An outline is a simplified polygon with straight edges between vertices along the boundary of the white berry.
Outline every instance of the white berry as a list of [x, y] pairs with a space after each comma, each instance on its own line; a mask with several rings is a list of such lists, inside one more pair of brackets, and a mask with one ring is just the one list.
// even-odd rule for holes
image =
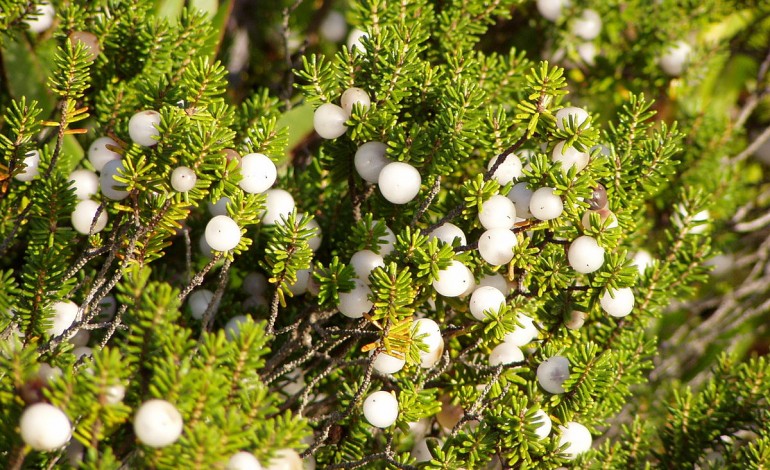
[[387, 145], [381, 142], [375, 141], [371, 141], [361, 145], [356, 152], [354, 158], [354, 165], [358, 174], [366, 181], [370, 183], [377, 183], [381, 172], [384, 167], [393, 162], [385, 157]]
[[261, 470], [262, 466], [256, 457], [251, 453], [244, 451], [240, 451], [231, 456], [226, 465], [224, 470]]
[[231, 201], [229, 197], [223, 196], [215, 202], [208, 202], [207, 205], [209, 211], [212, 216], [227, 215], [227, 206]]
[[559, 447], [567, 445], [567, 448], [563, 451], [568, 459], [573, 460], [580, 454], [590, 450], [592, 443], [592, 437], [588, 429], [584, 426], [575, 422], [568, 422], [563, 426], [558, 426], [561, 433], [559, 440]]
[[446, 222], [435, 228], [429, 235], [430, 238], [438, 238], [442, 243], [453, 244], [456, 239], [459, 239], [459, 245], [462, 246], [467, 244], [465, 233], [457, 226], [449, 222]]
[[119, 144], [109, 137], [100, 137], [93, 141], [88, 150], [88, 157], [89, 161], [94, 167], [95, 171], [100, 172], [102, 171], [105, 164], [110, 161], [121, 159], [121, 155], [108, 148], [107, 146], [118, 148]]
[[561, 18], [562, 8], [570, 5], [570, 0], [537, 0], [536, 5], [538, 10], [543, 17], [548, 20], [554, 22]]
[[533, 217], [529, 209], [531, 198], [533, 194], [533, 190], [529, 189], [526, 182], [522, 182], [514, 185], [508, 193], [507, 196], [514, 204], [516, 211], [517, 218], [526, 219]]
[[517, 363], [524, 361], [524, 356], [520, 348], [508, 342], [503, 342], [494, 348], [489, 355], [489, 365], [492, 366], [505, 365]]
[[360, 250], [351, 257], [350, 263], [359, 279], [366, 284], [370, 284], [369, 277], [370, 273], [377, 267], [384, 267], [385, 265], [383, 257], [370, 250]]
[[99, 189], [99, 178], [95, 172], [84, 169], [78, 169], [69, 174], [70, 187], [74, 187], [76, 197], [81, 200], [86, 200], [98, 193]]
[[415, 320], [413, 324], [416, 328], [415, 334], [415, 338], [419, 336], [424, 335], [420, 340], [428, 347], [427, 351], [420, 351], [421, 367], [426, 368], [432, 367], [440, 360], [444, 347], [444, 342], [440, 328], [436, 322], [430, 319], [423, 318]]
[[489, 199], [482, 203], [478, 216], [479, 221], [485, 229], [510, 229], [515, 225], [516, 219], [516, 209], [514, 203], [506, 197], [501, 195], [494, 195]]
[[444, 269], [439, 271], [438, 278], [431, 283], [438, 294], [447, 297], [456, 297], [461, 295], [469, 289], [469, 287], [475, 285], [475, 281], [471, 272], [464, 264], [457, 260], [453, 260], [451, 265]]
[[207, 243], [213, 250], [220, 251], [227, 251], [231, 250], [237, 246], [241, 239], [241, 230], [237, 223], [229, 217], [224, 215], [220, 215], [212, 218], [208, 223], [205, 230], [205, 238]]
[[[502, 185], [509, 184], [522, 176], [522, 164], [520, 158], [511, 152], [497, 168], [492, 176]], [[492, 158], [487, 165], [487, 171], [491, 170], [500, 157], [499, 155]]]
[[552, 152], [552, 161], [561, 163], [562, 170], [565, 174], [573, 167], [575, 167], [577, 172], [579, 172], [585, 168], [588, 164], [591, 156], [585, 152], [581, 152], [573, 147], [565, 147], [565, 141], [557, 143]]
[[607, 289], [602, 296], [600, 300], [601, 308], [611, 316], [619, 318], [629, 315], [633, 309], [635, 301], [634, 295], [632, 290], [629, 286], [615, 290], [613, 289]]
[[562, 356], [554, 356], [547, 359], [538, 366], [536, 375], [539, 383], [543, 389], [552, 394], [560, 394], [566, 392], [562, 385], [569, 377], [569, 363], [568, 359]]
[[253, 194], [261, 193], [269, 189], [275, 183], [277, 176], [277, 168], [271, 159], [265, 155], [260, 153], [250, 153], [242, 157], [241, 162], [241, 170], [242, 179], [238, 184], [245, 192]]
[[160, 135], [157, 127], [160, 123], [161, 119], [160, 113], [153, 110], [146, 110], [134, 114], [130, 119], [128, 125], [128, 129], [131, 140], [139, 145], [147, 147], [152, 146], [157, 144], [157, 137]]
[[341, 106], [349, 116], [352, 112], [354, 105], [358, 104], [365, 110], [369, 109], [371, 102], [370, 97], [366, 91], [357, 87], [352, 87], [344, 91], [341, 97]]
[[266, 470], [302, 470], [305, 468], [302, 460], [298, 453], [295, 450], [288, 448], [278, 450], [274, 453], [274, 457], [270, 461]]
[[479, 253], [484, 260], [491, 265], [496, 266], [507, 264], [513, 259], [513, 249], [517, 244], [517, 239], [515, 234], [509, 229], [501, 228], [486, 230], [479, 239], [478, 244]]
[[40, 153], [36, 149], [25, 154], [25, 157], [23, 161], [26, 166], [23, 170], [14, 176], [16, 180], [24, 182], [29, 182], [39, 175]]
[[600, 16], [595, 10], [587, 9], [583, 11], [581, 16], [572, 21], [572, 32], [579, 37], [586, 40], [591, 40], [595, 38], [600, 34], [602, 27], [602, 21]]
[[241, 327], [240, 325], [248, 322], [248, 317], [244, 315], [236, 315], [228, 320], [224, 328], [225, 332], [225, 336], [228, 341], [232, 341], [239, 336]]
[[295, 202], [291, 194], [284, 190], [280, 189], [271, 189], [266, 191], [266, 209], [263, 215], [262, 220], [263, 223], [269, 225], [274, 225], [280, 222], [282, 218], [287, 218], [295, 208]]
[[538, 336], [538, 330], [531, 318], [525, 314], [519, 313], [516, 320], [521, 326], [516, 326], [512, 332], [505, 334], [504, 341], [520, 347], [522, 347], [528, 344]]
[[534, 413], [534, 418], [536, 422], [538, 422], [535, 432], [539, 439], [543, 439], [547, 437], [550, 433], [552, 428], [552, 421], [548, 415], [541, 409]]
[[588, 112], [582, 108], [576, 107], [566, 107], [557, 111], [555, 115], [556, 123], [557, 127], [561, 130], [565, 130], [570, 119], [571, 118], [574, 122], [576, 127], [580, 127], [589, 117]]
[[636, 266], [638, 270], [640, 275], [644, 274], [647, 268], [653, 264], [654, 260], [651, 254], [647, 251], [642, 249], [635, 254], [632, 259], [632, 264]]
[[73, 302], [69, 301], [59, 301], [52, 304], [53, 317], [51, 319], [52, 324], [47, 331], [53, 337], [61, 335], [65, 331], [75, 322], [78, 314], [79, 306]]
[[199, 289], [192, 292], [188, 300], [188, 304], [190, 308], [193, 318], [200, 320], [202, 319], [214, 296], [212, 291], [205, 289]]
[[495, 288], [504, 294], [508, 293], [511, 290], [506, 279], [499, 273], [492, 273], [494, 274], [489, 274], [482, 277], [477, 284], [477, 289], [485, 286], [490, 286]]
[[372, 425], [376, 427], [383, 428], [391, 426], [397, 419], [399, 412], [398, 401], [392, 393], [386, 391], [380, 390], [369, 395], [364, 402], [363, 407], [364, 418]]
[[376, 371], [382, 374], [393, 374], [401, 370], [404, 366], [406, 362], [404, 358], [400, 358], [389, 354], [386, 351], [382, 350], [374, 360], [373, 367]]
[[319, 33], [325, 40], [336, 43], [344, 39], [347, 32], [348, 25], [343, 14], [336, 10], [332, 10], [323, 19], [319, 27]]
[[311, 250], [315, 252], [320, 248], [322, 241], [322, 232], [321, 228], [316, 219], [310, 219], [307, 224], [305, 228], [312, 230], [313, 234], [308, 240], [308, 245]]
[[570, 312], [569, 318], [565, 320], [565, 326], [570, 329], [575, 330], [580, 329], [584, 324], [587, 317], [587, 313], [576, 310]]
[[379, 221], [373, 220], [372, 223], [373, 226], [379, 225], [383, 225], [385, 231], [385, 235], [377, 241], [377, 242], [381, 256], [385, 257], [393, 251], [395, 247], [396, 239], [395, 235], [391, 229], [383, 223]]
[[48, 2], [40, 2], [34, 16], [27, 17], [24, 21], [32, 32], [38, 34], [48, 30], [53, 24], [55, 17], [55, 8]]
[[20, 429], [22, 440], [34, 450], [48, 452], [56, 450], [62, 447], [70, 440], [72, 431], [70, 421], [64, 412], [58, 408], [48, 403], [36, 403], [26, 408], [20, 417]]
[[125, 171], [125, 168], [121, 160], [110, 160], [103, 167], [99, 179], [100, 190], [105, 197], [112, 200], [121, 200], [126, 198], [130, 194], [126, 191], [122, 189], [126, 187], [125, 183], [119, 182], [114, 179], [115, 176], [119, 176], [119, 172]]
[[93, 225], [93, 230], [91, 230], [92, 223], [96, 214], [100, 207], [99, 203], [95, 201], [86, 199], [88, 200], [79, 201], [71, 215], [71, 221], [73, 226], [77, 232], [87, 235], [91, 233], [97, 233], [101, 231], [105, 228], [108, 221], [108, 217], [104, 208], [102, 208], [97, 219]]
[[404, 204], [409, 202], [419, 193], [421, 182], [421, 177], [419, 171], [408, 163], [400, 162], [392, 162], [383, 167], [378, 178], [378, 184], [380, 191], [385, 199], [394, 204]]
[[605, 250], [598, 243], [595, 239], [589, 236], [580, 236], [571, 243], [568, 252], [568, 259], [570, 266], [578, 272], [584, 274], [592, 273], [599, 269], [603, 265]]
[[325, 103], [316, 109], [313, 121], [315, 130], [323, 139], [334, 139], [343, 135], [347, 130], [345, 123], [350, 115], [341, 107], [331, 103]]
[[477, 320], [484, 321], [488, 319], [484, 312], [489, 311], [496, 313], [505, 305], [506, 301], [505, 296], [501, 291], [494, 287], [488, 286], [476, 288], [470, 297], [470, 311]]
[[296, 271], [296, 280], [293, 284], [289, 285], [289, 290], [294, 296], [301, 295], [309, 291], [311, 285], [312, 279], [312, 269], [304, 269]]
[[263, 295], [266, 293], [268, 285], [267, 279], [265, 275], [259, 272], [250, 272], [243, 278], [242, 288], [244, 292], [250, 295]]
[[536, 218], [543, 221], [551, 220], [560, 216], [563, 211], [563, 203], [560, 197], [554, 194], [554, 188], [543, 187], [535, 190], [531, 197], [529, 207], [530, 213]]
[[373, 304], [369, 299], [371, 292], [369, 287], [360, 279], [353, 279], [355, 286], [350, 292], [339, 292], [339, 301], [338, 310], [344, 315], [350, 318], [360, 318], [372, 308]]
[[133, 425], [135, 434], [139, 441], [148, 446], [156, 448], [164, 447], [173, 443], [179, 438], [183, 430], [183, 418], [175, 406], [167, 401], [159, 399], [152, 399], [143, 403], [136, 412]]
[[680, 41], [668, 47], [664, 53], [659, 59], [659, 64], [662, 70], [667, 74], [671, 76], [678, 76], [682, 74], [689, 60], [692, 50], [691, 46], [687, 43], [683, 41]]
[[362, 38], [368, 38], [368, 34], [363, 31], [359, 29], [355, 28], [349, 34], [346, 43], [347, 47], [351, 52], [357, 49], [362, 53], [365, 49], [362, 42]]
[[183, 166], [179, 166], [172, 171], [171, 176], [171, 185], [174, 190], [178, 192], [187, 192], [194, 188], [197, 181], [197, 176], [193, 169]]
[[585, 64], [591, 66], [595, 65], [595, 58], [597, 54], [597, 50], [595, 45], [591, 42], [580, 43], [576, 48], [578, 54]]

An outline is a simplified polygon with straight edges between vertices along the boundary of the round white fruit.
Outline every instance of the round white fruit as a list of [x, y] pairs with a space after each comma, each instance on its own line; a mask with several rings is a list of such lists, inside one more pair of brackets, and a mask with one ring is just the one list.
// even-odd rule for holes
[[54, 451], [62, 447], [70, 440], [72, 432], [71, 424], [65, 413], [57, 407], [47, 403], [36, 403], [26, 408], [20, 417], [20, 431], [22, 440], [34, 450], [46, 452]]
[[570, 329], [575, 330], [580, 329], [584, 324], [587, 317], [587, 313], [576, 310], [570, 311], [569, 317], [565, 321], [565, 326]]
[[243, 278], [242, 288], [244, 292], [250, 295], [263, 295], [266, 293], [268, 285], [267, 279], [265, 275], [259, 272], [250, 272]]
[[373, 226], [379, 225], [383, 226], [386, 234], [377, 241], [379, 249], [380, 255], [384, 257], [390, 254], [395, 248], [396, 239], [395, 235], [391, 229], [382, 222], [373, 220]]
[[38, 34], [47, 30], [52, 26], [56, 16], [54, 7], [48, 2], [39, 3], [34, 16], [28, 16], [24, 21], [32, 32]]
[[422, 336], [421, 340], [427, 347], [428, 351], [420, 351], [421, 367], [426, 368], [432, 367], [440, 360], [444, 347], [444, 342], [440, 328], [436, 322], [430, 319], [424, 318], [413, 321], [416, 328], [415, 337]]
[[[522, 164], [520, 159], [516, 154], [510, 153], [505, 159], [497, 168], [492, 176], [502, 185], [509, 184], [522, 176]], [[498, 160], [501, 157], [499, 155], [492, 158], [487, 165], [487, 170], [490, 171]]]
[[345, 38], [348, 27], [347, 22], [343, 14], [336, 10], [332, 10], [323, 19], [319, 27], [319, 34], [326, 40], [332, 42], [338, 42]]
[[647, 251], [642, 249], [635, 254], [632, 259], [632, 264], [636, 266], [638, 270], [640, 275], [644, 274], [647, 268], [653, 264], [654, 260], [651, 254]]
[[554, 148], [552, 152], [552, 161], [561, 163], [562, 170], [565, 174], [573, 167], [575, 167], [577, 172], [582, 171], [588, 164], [591, 156], [585, 152], [581, 152], [573, 147], [564, 147], [566, 141], [560, 141]]
[[595, 59], [597, 54], [597, 50], [595, 45], [591, 42], [580, 43], [576, 48], [578, 54], [585, 64], [591, 66], [595, 66]]
[[226, 338], [229, 342], [233, 340], [239, 336], [241, 327], [240, 325], [248, 322], [248, 317], [244, 315], [236, 315], [228, 320], [224, 329]]
[[659, 65], [664, 72], [665, 73], [671, 76], [678, 76], [682, 74], [689, 60], [693, 48], [687, 43], [683, 41], [680, 41], [670, 46], [669, 46], [659, 59]]
[[520, 348], [508, 342], [503, 342], [494, 348], [489, 355], [489, 365], [494, 367], [500, 365], [505, 365], [517, 363], [524, 361], [524, 356]]
[[435, 228], [429, 235], [429, 237], [438, 239], [442, 242], [452, 245], [456, 239], [459, 239], [459, 245], [463, 247], [467, 243], [465, 234], [462, 229], [449, 222], [446, 222]]
[[505, 294], [509, 293], [511, 289], [506, 279], [499, 273], [494, 273], [485, 275], [478, 281], [477, 288], [486, 286], [490, 286], [495, 288], [501, 292]]
[[537, 0], [536, 5], [538, 10], [543, 17], [548, 20], [554, 22], [558, 20], [561, 16], [563, 7], [571, 5], [569, 0]]
[[238, 185], [246, 192], [253, 194], [261, 193], [269, 189], [275, 183], [277, 176], [277, 168], [271, 159], [265, 155], [260, 153], [250, 153], [242, 157], [241, 162], [241, 172], [242, 178]]
[[515, 225], [516, 219], [516, 209], [514, 203], [506, 197], [501, 195], [494, 195], [486, 201], [482, 203], [478, 216], [479, 221], [484, 228], [488, 230], [493, 229], [511, 229]]
[[81, 200], [86, 200], [98, 193], [99, 189], [99, 177], [95, 172], [84, 169], [78, 169], [69, 174], [69, 180], [72, 184], [69, 186], [74, 187], [76, 197]]
[[377, 183], [382, 169], [391, 162], [385, 155], [387, 150], [387, 145], [381, 142], [375, 141], [371, 141], [361, 145], [356, 152], [354, 158], [354, 165], [358, 174], [366, 181], [370, 183]]
[[545, 439], [550, 434], [552, 427], [552, 421], [546, 412], [541, 409], [536, 411], [534, 415], [535, 421], [539, 423], [535, 431], [539, 439]]
[[431, 283], [438, 294], [447, 297], [456, 297], [461, 295], [469, 289], [469, 287], [475, 284], [472, 272], [461, 261], [453, 260], [451, 265], [444, 269], [439, 271], [438, 278]]
[[29, 182], [39, 175], [40, 153], [36, 149], [25, 154], [25, 157], [23, 161], [26, 166], [23, 170], [14, 176], [16, 180], [24, 182]]
[[[104, 207], [99, 212], [100, 204], [95, 201], [86, 199], [79, 201], [71, 215], [71, 222], [76, 231], [82, 234], [97, 233], [101, 231], [105, 228], [108, 221], [108, 217]], [[98, 210], [100, 215], [94, 221]], [[93, 230], [90, 229], [93, 222]]]
[[369, 278], [370, 273], [377, 267], [384, 267], [385, 265], [383, 257], [370, 250], [360, 250], [351, 256], [350, 264], [353, 268], [357, 276], [363, 283], [368, 284], [370, 283]]
[[536, 218], [543, 221], [551, 220], [560, 216], [563, 211], [563, 202], [559, 196], [554, 194], [554, 188], [543, 187], [534, 191], [531, 197], [529, 207], [530, 213]]
[[231, 456], [226, 465], [224, 470], [261, 470], [262, 466], [256, 457], [251, 453], [244, 451], [240, 451]]
[[483, 321], [488, 320], [484, 311], [491, 311], [496, 313], [505, 305], [506, 301], [505, 295], [501, 291], [494, 287], [488, 286], [485, 286], [475, 289], [471, 296], [469, 305], [472, 315], [478, 320]]
[[365, 419], [372, 425], [376, 427], [383, 428], [389, 427], [397, 420], [399, 412], [398, 401], [392, 393], [386, 391], [380, 390], [369, 395], [365, 400], [363, 406], [363, 411]]
[[205, 289], [199, 289], [192, 292], [188, 300], [188, 304], [190, 308], [193, 318], [200, 320], [202, 319], [214, 296], [212, 291]]
[[371, 292], [369, 287], [360, 279], [353, 279], [355, 286], [350, 292], [340, 292], [338, 310], [344, 315], [350, 318], [360, 318], [372, 308], [373, 304], [369, 299]]
[[121, 155], [108, 148], [107, 146], [118, 148], [119, 146], [117, 142], [108, 137], [100, 137], [93, 141], [88, 150], [88, 157], [89, 161], [94, 167], [95, 171], [100, 172], [102, 171], [105, 164], [110, 161], [121, 159]]
[[600, 34], [602, 27], [602, 21], [600, 15], [595, 11], [591, 9], [586, 9], [579, 17], [572, 21], [572, 33], [585, 40], [591, 40], [595, 38]]
[[392, 162], [383, 167], [379, 175], [378, 184], [380, 191], [385, 199], [394, 204], [405, 204], [409, 202], [419, 193], [421, 182], [421, 177], [419, 171], [410, 164], [402, 162]]
[[53, 337], [61, 335], [65, 331], [74, 323], [78, 315], [79, 306], [71, 301], [58, 301], [52, 304], [53, 317], [51, 319], [52, 323], [47, 332]]
[[167, 401], [159, 399], [152, 399], [143, 403], [136, 412], [134, 419], [134, 431], [136, 436], [140, 442], [148, 446], [156, 448], [164, 447], [177, 441], [183, 430], [183, 418], [175, 406]]
[[516, 211], [517, 218], [526, 219], [533, 217], [529, 209], [531, 198], [533, 194], [533, 190], [529, 189], [526, 182], [522, 182], [514, 185], [508, 193], [507, 196], [514, 204]]
[[404, 358], [400, 358], [389, 354], [383, 350], [377, 356], [374, 361], [373, 366], [374, 370], [382, 374], [393, 374], [404, 368], [406, 362]]
[[496, 266], [507, 264], [513, 259], [513, 249], [517, 244], [517, 239], [515, 234], [509, 229], [501, 228], [486, 230], [479, 239], [478, 244], [479, 253], [484, 260], [491, 265]]
[[613, 289], [607, 289], [602, 296], [600, 300], [600, 304], [602, 309], [611, 316], [619, 318], [629, 315], [633, 309], [635, 301], [634, 295], [632, 290], [629, 286], [615, 290]]
[[519, 313], [517, 316], [517, 323], [522, 326], [517, 325], [512, 332], [506, 334], [503, 340], [517, 346], [522, 347], [528, 344], [538, 336], [538, 330], [531, 318], [525, 314]]
[[349, 34], [346, 43], [347, 47], [351, 52], [356, 49], [362, 53], [365, 49], [362, 42], [362, 38], [368, 38], [368, 34], [363, 31], [359, 29], [355, 28]]
[[262, 220], [263, 223], [269, 225], [274, 225], [281, 222], [281, 218], [287, 218], [295, 208], [295, 202], [291, 194], [284, 190], [280, 189], [271, 189], [266, 191], [266, 209], [263, 215]]
[[590, 450], [592, 443], [592, 437], [588, 429], [581, 424], [574, 422], [568, 422], [563, 426], [559, 426], [560, 433], [559, 444], [560, 447], [565, 445], [568, 447], [563, 451], [570, 460], [574, 459], [580, 454]]
[[584, 123], [589, 117], [588, 112], [582, 108], [576, 107], [566, 107], [557, 111], [555, 115], [556, 123], [557, 127], [561, 130], [565, 130], [570, 119], [572, 119], [577, 127]]
[[365, 111], [370, 107], [371, 103], [370, 97], [366, 91], [357, 87], [351, 87], [344, 91], [341, 97], [341, 106], [349, 116], [352, 113], [353, 107], [357, 104], [361, 106]]
[[160, 113], [153, 110], [146, 110], [134, 114], [130, 119], [128, 125], [128, 129], [131, 140], [139, 145], [147, 147], [152, 146], [157, 144], [157, 137], [160, 135], [157, 127], [160, 123], [161, 119]]
[[174, 190], [178, 192], [187, 192], [194, 188], [197, 181], [197, 175], [191, 168], [184, 166], [179, 166], [172, 171], [171, 176], [171, 185]]
[[229, 217], [224, 215], [220, 215], [212, 218], [208, 223], [205, 230], [205, 237], [208, 244], [213, 250], [220, 251], [228, 251], [236, 247], [240, 241], [241, 237], [241, 230], [237, 223]]
[[548, 392], [554, 394], [564, 393], [563, 383], [569, 378], [569, 363], [568, 359], [562, 356], [554, 356], [547, 359], [538, 366], [537, 371], [537, 379], [542, 388]]
[[313, 120], [314, 128], [318, 135], [325, 139], [334, 139], [343, 135], [347, 130], [345, 123], [350, 115], [341, 107], [331, 103], [324, 103], [316, 109]]
[[105, 163], [99, 178], [100, 189], [103, 195], [109, 199], [114, 200], [120, 200], [124, 199], [130, 194], [123, 189], [126, 188], [125, 183], [119, 182], [114, 179], [115, 176], [119, 176], [119, 172], [123, 172], [125, 168], [121, 160], [112, 160]]
[[208, 202], [207, 205], [209, 211], [212, 216], [227, 215], [227, 205], [231, 202], [230, 198], [223, 196], [215, 202]]
[[304, 467], [303, 462], [299, 454], [295, 450], [288, 448], [278, 450], [274, 453], [274, 457], [270, 460], [269, 465], [266, 470], [303, 470]]
[[316, 219], [310, 219], [305, 227], [313, 231], [313, 235], [308, 239], [308, 245], [311, 250], [315, 252], [320, 248], [322, 240], [322, 232], [321, 228]]
[[292, 294], [296, 296], [301, 295], [309, 291], [312, 281], [312, 269], [303, 269], [296, 272], [296, 280], [293, 284], [289, 285], [289, 289]]
[[568, 259], [570, 266], [578, 272], [584, 274], [592, 273], [600, 269], [604, 262], [604, 257], [605, 251], [592, 236], [580, 236], [571, 243], [568, 252]]

